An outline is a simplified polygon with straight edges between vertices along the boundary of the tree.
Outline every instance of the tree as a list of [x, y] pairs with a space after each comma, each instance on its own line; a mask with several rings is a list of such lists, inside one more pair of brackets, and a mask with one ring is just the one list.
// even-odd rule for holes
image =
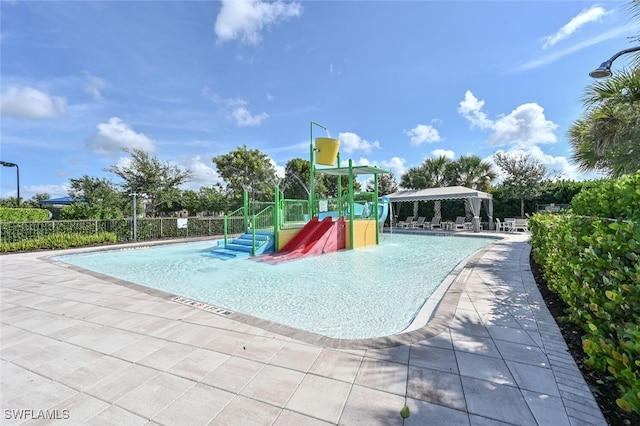
[[123, 210], [127, 202], [125, 196], [118, 191], [112, 182], [104, 178], [91, 177], [85, 174], [80, 178], [70, 178], [68, 195], [76, 201], [73, 204], [62, 209], [59, 216], [64, 219], [74, 220], [87, 219], [116, 219], [124, 217]]
[[192, 177], [192, 172], [188, 170], [183, 171], [178, 167], [167, 162], [162, 162], [155, 156], [151, 156], [144, 151], [137, 149], [124, 149], [123, 151], [131, 155], [131, 160], [124, 166], [112, 166], [106, 170], [113, 173], [124, 181], [121, 185], [125, 193], [137, 193], [142, 196], [148, 201], [153, 215], [157, 215], [161, 211], [176, 207], [180, 193], [175, 191], [178, 186], [188, 181]]
[[[435, 158], [426, 158], [422, 164], [418, 167], [409, 169], [401, 178], [401, 186], [408, 189], [422, 189], [448, 186], [453, 174], [453, 168], [454, 164], [452, 160], [444, 156], [440, 156]], [[441, 201], [434, 201], [434, 216], [441, 217]], [[418, 214], [418, 202], [414, 202], [414, 208], [413, 215], [415, 218]]]
[[[316, 180], [316, 192], [320, 198], [338, 197], [338, 176], [332, 175], [321, 174]], [[343, 194], [348, 186], [348, 176], [341, 176], [341, 183]], [[356, 180], [355, 175], [354, 177], [353, 188], [355, 192], [361, 191], [361, 186], [360, 182]]]
[[267, 155], [256, 149], [247, 149], [246, 145], [239, 147], [227, 154], [220, 155], [212, 158], [213, 163], [217, 166], [218, 173], [224, 180], [230, 196], [235, 199], [236, 205], [242, 198], [242, 194], [245, 189], [248, 192], [250, 200], [257, 200], [264, 201], [273, 199], [274, 189], [278, 181], [275, 168], [271, 160]]
[[[640, 52], [636, 52], [629, 68], [617, 71], [609, 78], [595, 81], [586, 88], [582, 98], [585, 109], [584, 115], [569, 128], [568, 137], [573, 149], [571, 159], [582, 172], [600, 172], [614, 178], [640, 170], [640, 150], [637, 145], [640, 138]], [[640, 0], [631, 0], [628, 5], [632, 19], [640, 24]], [[640, 43], [640, 33], [631, 40]]]
[[42, 201], [47, 200], [51, 198], [51, 196], [50, 194], [45, 192], [46, 193], [38, 193], [32, 196], [31, 199], [34, 202], [38, 204]]
[[633, 71], [624, 70], [605, 80], [595, 82], [587, 87], [582, 99], [586, 109], [582, 118], [574, 122], [568, 132], [569, 140], [573, 150], [571, 158], [582, 172], [597, 171], [614, 178], [640, 170], [640, 150], [637, 142], [640, 138], [640, 68]]
[[482, 191], [486, 191], [490, 188], [491, 184], [497, 175], [491, 163], [483, 160], [479, 157], [475, 155], [462, 156], [454, 162], [450, 169], [449, 185], [459, 185]]
[[200, 210], [210, 212], [221, 212], [228, 211], [229, 207], [229, 199], [223, 188], [218, 184], [213, 187], [200, 187], [198, 194], [198, 198], [200, 205]]
[[[38, 193], [34, 195], [28, 200], [22, 201], [21, 206], [23, 208], [41, 208], [40, 201], [47, 200], [51, 198], [50, 194], [46, 193]], [[0, 206], [4, 206], [2, 202], [4, 200], [0, 200]], [[15, 201], [14, 204], [15, 206]]]
[[[295, 199], [299, 200], [308, 199], [309, 195], [309, 189], [310, 165], [309, 161], [299, 158], [295, 158], [288, 161], [285, 167], [285, 175], [280, 184], [280, 188], [283, 192], [286, 199]], [[316, 189], [320, 192], [326, 191], [323, 180], [315, 182]]]
[[520, 205], [521, 217], [524, 217], [524, 201], [530, 199], [537, 197], [540, 193], [545, 179], [548, 173], [547, 169], [538, 159], [532, 159], [530, 155], [526, 153], [506, 153], [499, 151], [494, 154], [494, 162], [501, 168], [503, 179], [502, 184], [507, 194], [520, 200]]
[[[380, 196], [395, 193], [398, 189], [398, 183], [393, 175], [393, 174], [382, 173], [378, 175], [378, 193]], [[371, 178], [367, 183], [366, 190], [370, 192], [374, 191], [374, 182]]]
[[[482, 191], [487, 191], [496, 176], [491, 163], [483, 160], [479, 157], [475, 155], [462, 156], [449, 167], [449, 171], [450, 175], [449, 180], [449, 185], [460, 185], [465, 187]], [[465, 215], [469, 220], [472, 215], [468, 199], [465, 203]]]

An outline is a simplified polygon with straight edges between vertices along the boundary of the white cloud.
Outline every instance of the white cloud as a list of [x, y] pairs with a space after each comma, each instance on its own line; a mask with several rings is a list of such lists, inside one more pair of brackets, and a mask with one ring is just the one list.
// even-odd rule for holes
[[516, 71], [524, 71], [536, 68], [553, 62], [563, 57], [604, 41], [619, 37], [632, 31], [632, 26], [623, 26], [611, 30], [575, 44], [567, 48], [537, 59], [532, 60], [517, 67]]
[[[32, 197], [37, 194], [47, 193], [53, 198], [63, 197], [68, 195], [68, 189], [67, 185], [56, 185], [51, 184], [47, 185], [27, 185], [21, 189], [21, 198], [28, 199]], [[9, 191], [8, 195], [15, 196], [15, 190], [12, 195]]]
[[493, 123], [487, 118], [486, 114], [481, 110], [484, 105], [484, 101], [480, 101], [475, 97], [471, 91], [467, 90], [465, 94], [465, 99], [459, 103], [459, 107], [458, 111], [474, 125], [482, 129], [491, 127]]
[[108, 86], [106, 80], [98, 77], [94, 76], [87, 72], [84, 73], [87, 79], [84, 89], [94, 100], [99, 101], [103, 99], [102, 91]]
[[218, 173], [213, 162], [211, 161], [210, 157], [204, 158], [201, 156], [195, 156], [181, 162], [183, 166], [192, 172], [192, 177], [190, 181], [185, 184], [190, 189], [197, 190], [201, 187], [211, 187], [218, 183], [223, 183], [223, 180]]
[[222, 5], [213, 27], [219, 42], [238, 40], [243, 43], [257, 45], [262, 39], [262, 32], [267, 28], [281, 21], [300, 16], [303, 7], [299, 4], [280, 1], [270, 2], [264, 2], [260, 0], [222, 0]]
[[362, 151], [366, 153], [371, 152], [372, 148], [380, 148], [380, 144], [379, 141], [370, 142], [361, 138], [361, 137], [354, 133], [348, 132], [344, 132], [337, 135], [341, 142], [340, 148], [341, 152], [350, 153], [357, 151]]
[[451, 150], [440, 149], [436, 149], [431, 153], [435, 158], [444, 157], [453, 160], [455, 157], [455, 152]]
[[433, 143], [438, 142], [444, 140], [440, 135], [437, 129], [430, 125], [418, 124], [416, 127], [410, 130], [404, 130], [404, 133], [410, 136], [410, 143], [414, 146], [418, 146], [424, 143]]
[[406, 168], [406, 159], [398, 157], [393, 157], [388, 161], [381, 161], [380, 166], [385, 169], [392, 171], [396, 179], [400, 179], [401, 175], [405, 173], [407, 169]]
[[13, 85], [6, 88], [0, 95], [0, 115], [26, 119], [39, 119], [64, 116], [66, 110], [66, 100], [62, 97], [52, 96], [35, 88], [17, 85]]
[[[525, 154], [529, 155], [531, 159], [537, 160], [546, 167], [550, 174], [550, 177], [560, 177], [565, 179], [578, 180], [584, 179], [585, 175], [579, 171], [576, 166], [572, 165], [566, 157], [562, 156], [554, 156], [544, 153], [537, 145], [526, 149], [514, 149], [506, 151], [507, 155], [508, 154]], [[500, 168], [496, 166], [496, 171], [500, 172]], [[487, 159], [493, 162], [493, 158]], [[506, 152], [505, 151], [499, 150], [499, 152]]]
[[118, 152], [125, 148], [138, 149], [148, 152], [154, 152], [156, 149], [154, 141], [142, 133], [137, 133], [126, 123], [117, 117], [111, 117], [107, 123], [101, 123], [97, 125], [98, 131], [97, 133], [85, 141], [86, 146], [96, 153], [106, 155], [113, 154]]
[[485, 102], [477, 100], [471, 92], [467, 91], [465, 95], [465, 100], [460, 103], [459, 112], [475, 126], [485, 129], [490, 129], [494, 132], [487, 139], [492, 146], [510, 146], [520, 148], [526, 148], [541, 144], [554, 143], [558, 141], [554, 132], [558, 125], [546, 119], [543, 108], [536, 103], [527, 103], [519, 106], [509, 114], [500, 116], [497, 120], [490, 120], [482, 110]]
[[254, 116], [246, 107], [242, 106], [233, 109], [230, 113], [232, 119], [238, 127], [245, 127], [256, 126], [260, 124], [269, 117], [267, 113], [261, 113]]
[[[270, 116], [265, 112], [258, 114], [252, 114], [247, 107], [248, 102], [241, 98], [225, 98], [215, 93], [211, 92], [209, 88], [205, 88], [203, 91], [203, 95], [214, 102], [214, 103], [223, 105], [223, 109], [226, 113], [228, 118], [232, 121], [239, 127], [247, 127], [259, 125]], [[267, 95], [268, 99], [271, 95]]]
[[283, 179], [285, 176], [285, 167], [283, 166], [279, 166], [275, 160], [269, 156], [269, 160], [276, 172], [276, 175], [278, 179]]
[[602, 7], [598, 6], [594, 6], [587, 10], [584, 10], [574, 17], [556, 33], [545, 37], [543, 47], [545, 49], [569, 37], [581, 27], [591, 22], [600, 21], [603, 16], [607, 14], [606, 10]]

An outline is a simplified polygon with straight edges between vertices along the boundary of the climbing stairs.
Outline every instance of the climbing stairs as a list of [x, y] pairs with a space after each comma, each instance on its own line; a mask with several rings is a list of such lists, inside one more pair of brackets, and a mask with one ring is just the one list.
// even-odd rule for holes
[[[215, 249], [208, 253], [207, 254], [214, 257], [225, 260], [244, 258], [251, 256], [253, 241], [253, 236], [251, 232], [240, 235], [239, 237], [227, 242], [226, 246]], [[255, 253], [256, 255], [275, 251], [274, 250], [274, 236], [272, 231], [256, 230], [255, 233]]]

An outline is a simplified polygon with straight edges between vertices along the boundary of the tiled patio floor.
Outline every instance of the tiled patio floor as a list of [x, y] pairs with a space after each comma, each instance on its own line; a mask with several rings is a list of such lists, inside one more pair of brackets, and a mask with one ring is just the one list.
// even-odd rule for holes
[[[0, 356], [2, 424], [22, 424], [27, 419], [45, 415], [69, 418], [50, 421], [55, 424], [128, 425], [386, 425], [607, 425], [538, 291], [529, 267], [529, 248], [525, 235], [513, 234], [477, 254], [455, 276], [433, 317], [425, 326], [404, 334], [378, 339], [352, 341], [330, 339], [236, 314], [220, 315], [172, 301], [168, 295], [76, 270], [45, 259], [54, 254], [46, 252], [0, 256], [1, 277], [0, 334]], [[403, 420], [398, 412], [406, 403], [412, 415]], [[46, 424], [41, 420], [27, 424]]]

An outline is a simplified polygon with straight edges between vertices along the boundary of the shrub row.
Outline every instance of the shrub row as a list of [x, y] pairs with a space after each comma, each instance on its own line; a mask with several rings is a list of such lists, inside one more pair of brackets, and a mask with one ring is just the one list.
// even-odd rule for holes
[[41, 221], [45, 221], [49, 219], [50, 212], [46, 209], [24, 208], [12, 208], [0, 207], [0, 222], [20, 222]]
[[[39, 237], [43, 237], [62, 234], [87, 235], [94, 235], [106, 232], [116, 235], [118, 243], [133, 241], [132, 219], [116, 219], [111, 220], [46, 221], [48, 222], [0, 223], [0, 242], [5, 243], [12, 243], [27, 240], [35, 240]], [[177, 218], [149, 218], [137, 220], [137, 241], [146, 241], [169, 238], [176, 238], [223, 235], [223, 220], [219, 218], [211, 219], [189, 219], [186, 228], [178, 228]], [[35, 249], [48, 247], [32, 247]], [[0, 248], [0, 253], [6, 250]]]
[[5, 242], [0, 243], [0, 250], [3, 252], [9, 252], [24, 251], [42, 249], [63, 249], [88, 245], [92, 244], [113, 243], [117, 243], [117, 236], [113, 233], [106, 233], [102, 233], [89, 235], [67, 234], [55, 234], [19, 241], [9, 243]]
[[[549, 288], [558, 293], [569, 306], [568, 319], [582, 326], [586, 333], [583, 344], [588, 364], [605, 373], [615, 382], [621, 393], [616, 401], [621, 408], [640, 413], [640, 227], [637, 216], [640, 202], [640, 173], [614, 182], [604, 182], [596, 188], [582, 192], [574, 198], [573, 212], [566, 214], [535, 214], [530, 220], [532, 254], [536, 262], [542, 266]], [[625, 203], [635, 203], [635, 210]], [[605, 215], [615, 219], [602, 219]], [[588, 217], [582, 213], [594, 214]]]

